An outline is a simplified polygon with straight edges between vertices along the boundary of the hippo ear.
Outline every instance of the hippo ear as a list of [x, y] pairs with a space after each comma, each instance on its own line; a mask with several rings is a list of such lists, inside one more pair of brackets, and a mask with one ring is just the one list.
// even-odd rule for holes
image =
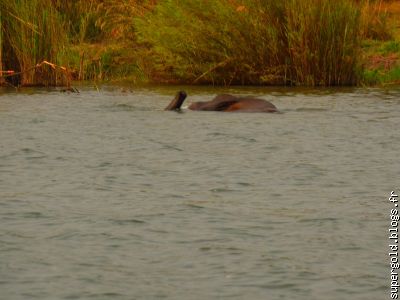
[[176, 95], [175, 97], [171, 102], [164, 110], [179, 110], [180, 108], [187, 96], [186, 92], [182, 91], [179, 91]]

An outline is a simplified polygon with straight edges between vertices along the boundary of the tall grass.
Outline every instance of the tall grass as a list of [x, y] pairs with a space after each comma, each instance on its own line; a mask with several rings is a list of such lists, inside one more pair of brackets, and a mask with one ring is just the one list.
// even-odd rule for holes
[[[85, 80], [111, 79], [116, 76], [134, 76], [139, 73], [141, 78], [150, 78], [156, 81], [217, 84], [306, 85], [352, 85], [358, 82], [364, 67], [361, 61], [360, 44], [362, 39], [373, 39], [386, 40], [392, 38], [387, 10], [389, 1], [379, 0], [215, 0], [80, 0], [73, 1], [56, 0], [0, 0], [0, 71], [10, 69], [21, 72], [18, 82], [24, 85], [40, 84], [51, 85], [62, 84], [67, 78], [60, 68], [53, 69], [49, 64], [42, 64], [40, 68], [33, 67], [44, 60], [73, 68], [76, 79]], [[0, 83], [5, 78], [0, 76]]]
[[392, 24], [388, 24], [389, 16], [389, 11], [387, 10], [389, 1], [377, 0], [361, 0], [360, 6], [361, 14], [360, 25], [361, 23], [361, 31], [362, 37], [366, 39], [383, 40], [390, 40], [393, 36], [393, 29], [391, 25]]
[[[170, 72], [180, 80], [200, 82], [212, 82], [218, 84], [257, 82], [264, 76], [277, 73], [273, 70], [262, 69], [258, 66], [278, 67], [279, 61], [278, 33], [273, 26], [265, 26], [265, 21], [269, 19], [273, 21], [270, 10], [262, 9], [262, 1], [244, 1], [245, 5], [237, 6], [229, 1], [224, 0], [208, 1], [185, 1], [172, 0], [159, 3], [153, 12], [145, 17], [138, 20], [136, 24], [138, 37], [141, 42], [148, 43], [153, 46], [157, 57], [161, 57], [157, 63], [155, 72]], [[277, 4], [272, 4], [271, 8], [275, 9]]]
[[37, 84], [54, 85], [61, 84], [67, 79], [64, 74], [50, 67], [34, 68], [35, 65], [45, 60], [55, 63], [63, 63], [63, 57], [65, 57], [67, 37], [63, 27], [63, 21], [53, 5], [52, 0], [12, 0], [8, 1], [1, 1], [0, 5], [2, 41], [3, 67], [22, 72], [20, 76], [20, 85], [33, 85]]
[[319, 85], [329, 86], [334, 85], [351, 85], [356, 83], [358, 79], [358, 62], [360, 51], [360, 44], [361, 38], [359, 25], [360, 11], [352, 2], [343, 0], [330, 1], [322, 0], [290, 0], [287, 5], [286, 16], [286, 38], [288, 42], [290, 75], [293, 82], [312, 86]]
[[181, 80], [192, 82], [211, 82], [219, 84], [284, 84], [307, 85], [341, 85], [354, 84], [359, 76], [357, 71], [360, 37], [359, 22], [360, 10], [352, 1], [344, 0], [329, 1], [325, 0], [289, 0], [285, 1], [263, 0], [245, 0], [241, 1], [225, 0], [206, 1], [196, 0], [169, 0], [160, 2], [154, 12], [138, 20], [136, 24], [140, 40], [151, 44], [162, 59], [159, 65]]
[[69, 38], [71, 42], [71, 50], [68, 58], [71, 65], [76, 71], [76, 79], [81, 80], [92, 80], [92, 81], [117, 79], [134, 74], [138, 74], [138, 62], [141, 58], [136, 54], [135, 31], [133, 24], [134, 22], [134, 16], [139, 16], [155, 5], [155, 0], [86, 0], [68, 1], [58, 0], [57, 9], [65, 18], [68, 24]]
[[134, 39], [135, 37], [134, 16], [143, 16], [143, 14], [152, 9], [156, 4], [158, 0], [126, 0], [122, 1], [118, 0], [102, 0], [97, 7], [97, 11], [99, 12], [99, 16], [96, 22], [97, 26], [114, 39]]
[[101, 17], [101, 13], [98, 10], [99, 5], [102, 5], [103, 0], [76, 0], [72, 1], [58, 0], [53, 0], [53, 5], [63, 20], [65, 29], [68, 34], [69, 40], [74, 44], [86, 42], [97, 42], [103, 40], [103, 35], [101, 29], [96, 24], [97, 20]]

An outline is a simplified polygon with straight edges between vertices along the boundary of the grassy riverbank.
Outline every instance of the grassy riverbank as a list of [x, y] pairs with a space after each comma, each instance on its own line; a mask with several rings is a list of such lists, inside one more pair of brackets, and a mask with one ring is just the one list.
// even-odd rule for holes
[[[288, 0], [284, 1], [262, 0], [221, 0], [211, 1], [189, 0], [185, 1], [169, 0], [128, 0], [124, 1], [108, 0], [63, 1], [59, 0], [14, 0], [0, 3], [0, 71], [22, 72], [17, 76], [7, 73], [0, 77], [0, 83], [29, 85], [42, 84], [46, 85], [67, 84], [72, 80], [119, 81], [165, 83], [212, 84], [227, 85], [234, 84], [327, 86], [338, 85], [367, 85], [400, 83], [400, 5], [399, 1], [345, 0]], [[45, 60], [55, 64], [34, 66]]]
[[400, 1], [389, 1], [381, 5], [381, 9], [383, 13], [383, 22], [385, 22], [382, 27], [386, 28], [384, 32], [388, 33], [388, 37], [381, 39], [371, 38], [362, 40], [362, 58], [364, 66], [363, 71], [363, 78], [362, 83], [368, 85], [377, 85], [400, 84]]

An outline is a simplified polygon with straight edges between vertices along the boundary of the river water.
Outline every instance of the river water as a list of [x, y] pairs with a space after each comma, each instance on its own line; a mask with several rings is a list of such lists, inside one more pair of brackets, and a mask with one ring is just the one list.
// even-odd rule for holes
[[46, 90], [0, 90], [0, 299], [295, 299], [299, 300], [322, 299], [388, 299], [390, 295], [388, 244], [389, 212], [393, 205], [388, 200], [391, 190], [400, 192], [400, 88], [378, 89], [299, 90], [295, 89], [186, 87], [188, 102], [212, 99], [215, 94], [228, 92], [237, 95], [253, 95], [272, 101], [283, 114], [199, 112], [185, 111], [181, 113], [162, 111], [180, 87], [151, 87], [128, 90], [114, 85], [98, 88], [80, 87], [80, 94]]

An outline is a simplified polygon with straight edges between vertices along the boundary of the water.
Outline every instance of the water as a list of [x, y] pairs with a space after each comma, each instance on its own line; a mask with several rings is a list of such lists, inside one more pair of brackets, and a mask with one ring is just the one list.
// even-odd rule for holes
[[225, 92], [258, 96], [273, 102], [284, 114], [261, 114], [202, 112], [163, 112], [178, 87], [143, 88], [125, 92], [119, 87], [103, 87], [99, 91], [83, 86], [79, 95], [46, 90], [0, 91], [0, 299], [305, 299], [389, 299], [388, 229], [390, 204], [387, 199], [392, 189], [399, 191], [400, 88], [332, 90], [188, 88], [189, 102], [211, 99], [216, 93]]

